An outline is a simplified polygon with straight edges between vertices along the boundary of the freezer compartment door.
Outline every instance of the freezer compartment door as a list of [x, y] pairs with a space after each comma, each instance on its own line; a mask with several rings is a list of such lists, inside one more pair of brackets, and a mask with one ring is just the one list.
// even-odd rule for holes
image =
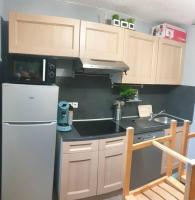
[[53, 181], [54, 165], [54, 157], [56, 137], [56, 123], [40, 124], [38, 125], [34, 124], [22, 125], [3, 123], [2, 148], [2, 200], [52, 200]]
[[58, 92], [59, 89], [58, 86], [52, 86], [30, 85], [8, 84], [3, 84], [3, 91], [2, 89], [3, 97], [3, 104], [2, 110], [3, 108], [3, 114], [2, 116], [3, 122], [47, 122], [56, 121], [57, 117]]

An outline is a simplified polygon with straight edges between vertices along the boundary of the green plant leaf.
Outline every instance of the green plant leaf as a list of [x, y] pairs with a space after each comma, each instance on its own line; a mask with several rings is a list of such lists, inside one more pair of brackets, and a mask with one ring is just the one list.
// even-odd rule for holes
[[120, 96], [122, 97], [126, 97], [124, 98], [128, 97], [132, 97], [136, 94], [137, 90], [128, 86], [129, 85], [121, 85], [120, 88]]
[[133, 18], [128, 18], [127, 21], [128, 23], [132, 23], [132, 25], [135, 21], [135, 19]]
[[113, 16], [112, 14], [112, 19], [116, 19], [119, 20], [119, 15], [118, 14], [114, 14]]
[[126, 20], [122, 18], [122, 19], [119, 20], [122, 21], [126, 22]]

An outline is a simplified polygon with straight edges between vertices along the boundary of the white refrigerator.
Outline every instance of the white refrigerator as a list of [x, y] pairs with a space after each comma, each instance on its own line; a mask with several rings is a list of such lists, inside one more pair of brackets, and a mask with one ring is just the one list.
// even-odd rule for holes
[[11, 84], [3, 84], [2, 87], [2, 177], [1, 200], [52, 200], [54, 165], [54, 161], [56, 138], [57, 109], [59, 88], [55, 86], [27, 85]]

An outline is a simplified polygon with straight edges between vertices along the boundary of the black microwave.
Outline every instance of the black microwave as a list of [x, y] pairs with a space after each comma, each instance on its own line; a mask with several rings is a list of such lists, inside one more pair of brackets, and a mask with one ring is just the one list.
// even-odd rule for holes
[[7, 70], [6, 71], [6, 77], [7, 81], [12, 83], [27, 84], [32, 84], [49, 85], [54, 84], [56, 80], [56, 59], [36, 56], [18, 55], [9, 55], [8, 62]]

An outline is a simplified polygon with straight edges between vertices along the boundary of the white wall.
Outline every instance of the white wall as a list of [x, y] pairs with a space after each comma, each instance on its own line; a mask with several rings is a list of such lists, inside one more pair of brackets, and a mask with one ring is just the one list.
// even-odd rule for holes
[[[189, 143], [188, 153], [188, 157], [194, 159], [195, 159], [195, 139], [191, 139]], [[194, 112], [193, 119], [194, 119], [192, 124], [191, 127], [191, 131], [194, 132], [195, 132], [195, 110], [194, 108]], [[195, 106], [194, 107], [195, 109]]]
[[[8, 13], [11, 11], [27, 12], [32, 13], [43, 14], [47, 15], [60, 16], [74, 18], [85, 20], [93, 21], [95, 22], [99, 22], [101, 17], [111, 18], [113, 11], [106, 10], [95, 8], [84, 6], [67, 3], [63, 2], [63, 0], [4, 0], [4, 7], [5, 5], [4, 14], [4, 18], [8, 20]], [[141, 32], [150, 33], [151, 29], [151, 27], [155, 24], [148, 22], [146, 22], [142, 20], [138, 19], [136, 19], [136, 29]], [[121, 14], [119, 15], [122, 17], [128, 17], [128, 16]]]
[[[185, 55], [184, 64], [183, 77], [182, 81], [182, 85], [193, 86], [195, 86], [195, 25], [193, 25], [188, 27], [187, 28], [187, 39]], [[190, 140], [188, 152], [188, 156], [191, 158], [195, 159], [195, 148], [194, 150], [195, 144], [195, 139], [191, 140]], [[195, 132], [195, 105], [194, 107], [194, 111], [193, 120], [191, 128], [191, 131]], [[194, 102], [195, 104], [195, 100], [194, 98]]]
[[3, 10], [4, 0], [0, 0], [0, 16], [3, 16], [3, 12], [4, 8]]
[[[4, 13], [3, 15], [4, 8], [3, 10], [4, 3], [4, 0], [0, 0], [0, 19], [2, 15], [3, 17]], [[1, 60], [1, 19], [0, 21], [0, 62]]]
[[182, 85], [195, 86], [195, 25], [194, 25], [187, 27], [187, 37], [186, 50], [184, 63], [184, 67], [183, 76]]

